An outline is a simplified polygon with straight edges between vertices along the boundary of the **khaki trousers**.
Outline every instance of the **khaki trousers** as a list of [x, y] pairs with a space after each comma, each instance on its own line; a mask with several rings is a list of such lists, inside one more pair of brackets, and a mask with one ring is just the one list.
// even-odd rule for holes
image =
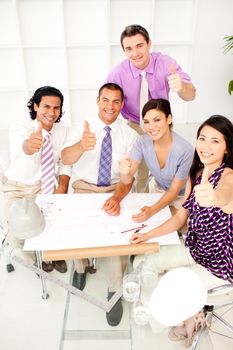
[[[13, 248], [18, 248], [22, 249], [25, 240], [20, 240], [14, 237], [13, 233], [9, 229], [8, 218], [9, 220], [9, 211], [11, 204], [15, 201], [19, 199], [25, 198], [30, 199], [34, 199], [40, 191], [40, 181], [39, 181], [32, 185], [26, 185], [22, 183], [8, 180], [5, 176], [2, 179], [3, 203], [3, 226], [5, 237], [6, 237], [5, 242], [9, 244]], [[31, 254], [25, 254], [28, 255], [31, 257]]]
[[[115, 256], [111, 257], [105, 257], [105, 264], [107, 267], [107, 277], [108, 287], [110, 292], [114, 292], [121, 286], [124, 272], [126, 265], [127, 258], [124, 256]], [[111, 193], [115, 191], [117, 184], [115, 184], [105, 187], [99, 187], [93, 184], [91, 184], [81, 180], [77, 180], [72, 184], [73, 190], [74, 188], [74, 193], [80, 193], [78, 194], [87, 193]], [[77, 259], [76, 262], [76, 269], [78, 273], [85, 273], [85, 268], [89, 263], [89, 259]]]
[[86, 182], [82, 180], [75, 180], [77, 181], [73, 182], [72, 187], [74, 191], [74, 193], [113, 193], [115, 190], [117, 186], [117, 184], [113, 184], [109, 186], [103, 187], [105, 186], [97, 186], [93, 184]]
[[[147, 183], [149, 176], [149, 171], [144, 159], [145, 158], [143, 158], [139, 166], [136, 178], [136, 183], [135, 185], [137, 194], [138, 193], [148, 193], [149, 191], [149, 187]], [[128, 121], [128, 125], [133, 129], [140, 135], [144, 134], [145, 133], [141, 127], [140, 126], [140, 125], [131, 121]]]

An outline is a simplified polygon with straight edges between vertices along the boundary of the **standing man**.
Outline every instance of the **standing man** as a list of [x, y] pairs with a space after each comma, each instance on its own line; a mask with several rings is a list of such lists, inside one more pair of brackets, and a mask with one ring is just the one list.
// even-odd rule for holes
[[[132, 183], [125, 185], [120, 182], [119, 163], [122, 157], [130, 151], [132, 144], [137, 137], [137, 133], [128, 126], [126, 122], [118, 117], [124, 104], [123, 99], [123, 91], [119, 86], [113, 83], [109, 83], [102, 86], [99, 90], [97, 99], [98, 111], [98, 117], [96, 121], [90, 124], [86, 121], [84, 123], [84, 131], [80, 134], [74, 130], [68, 139], [66, 146], [62, 152], [62, 160], [64, 164], [73, 164], [73, 176], [75, 180], [72, 185], [75, 193], [112, 193], [112, 195], [103, 205], [103, 210], [110, 215], [116, 216], [120, 214], [120, 202], [128, 193], [132, 187]], [[108, 273], [108, 301], [116, 291], [121, 286], [125, 263], [124, 257], [111, 257], [107, 259]], [[76, 270], [73, 277], [73, 286], [81, 290], [84, 289], [86, 282], [86, 273], [90, 272], [90, 268], [88, 259], [77, 260]], [[114, 326], [118, 325], [122, 319], [123, 309], [120, 299], [106, 316], [109, 325]]]
[[[141, 112], [144, 105], [149, 99], [154, 99], [161, 98], [169, 100], [169, 92], [176, 92], [184, 101], [192, 101], [195, 97], [195, 88], [187, 74], [183, 72], [181, 68], [174, 59], [159, 52], [150, 52], [151, 42], [149, 35], [146, 29], [139, 25], [129, 25], [124, 30], [121, 35], [120, 41], [127, 58], [123, 61], [111, 71], [107, 78], [107, 82], [113, 82], [121, 86], [124, 92], [124, 98], [125, 102], [121, 113], [128, 121], [129, 126], [136, 130], [139, 134], [143, 134], [141, 118]], [[137, 192], [144, 192], [148, 176], [148, 170], [143, 160], [139, 169], [137, 188]]]
[[[7, 236], [6, 240], [10, 243], [22, 244], [23, 242], [15, 242], [8, 228], [8, 218], [10, 205], [16, 200], [22, 198], [35, 198], [37, 194], [41, 193], [45, 194], [54, 193], [60, 194], [67, 193], [68, 186], [71, 173], [71, 167], [62, 165], [60, 155], [61, 149], [65, 142], [68, 132], [68, 127], [60, 121], [62, 117], [63, 97], [62, 93], [55, 87], [45, 86], [37, 89], [27, 105], [31, 119], [15, 124], [11, 129], [9, 134], [11, 163], [3, 178], [4, 208], [5, 213], [4, 218], [4, 225]], [[42, 266], [45, 271], [50, 272], [55, 268], [59, 272], [63, 273], [67, 271], [66, 261], [55, 261], [47, 263], [43, 262]]]

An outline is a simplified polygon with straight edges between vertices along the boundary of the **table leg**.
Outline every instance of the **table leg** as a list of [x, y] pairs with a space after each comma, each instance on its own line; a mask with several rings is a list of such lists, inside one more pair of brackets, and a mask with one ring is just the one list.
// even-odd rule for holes
[[[42, 273], [42, 275], [40, 275], [41, 282], [42, 286], [42, 290], [43, 294], [42, 295], [42, 299], [48, 299], [49, 297], [49, 295], [47, 291], [46, 279], [45, 278]], [[36, 251], [36, 256], [37, 264], [38, 268], [40, 268], [42, 272], [42, 255], [41, 251]]]

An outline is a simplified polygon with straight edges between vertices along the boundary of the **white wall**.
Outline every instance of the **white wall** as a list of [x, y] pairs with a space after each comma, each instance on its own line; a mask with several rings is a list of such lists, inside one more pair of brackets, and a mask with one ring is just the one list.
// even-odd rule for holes
[[232, 118], [233, 96], [229, 96], [227, 92], [228, 81], [233, 78], [233, 55], [223, 55], [223, 37], [233, 33], [233, 24], [232, 20], [233, 0], [0, 0], [0, 129], [8, 129], [10, 124], [23, 117], [29, 117], [26, 104], [34, 91], [40, 86], [49, 84], [57, 87], [64, 93], [65, 101], [64, 108], [66, 112], [63, 119], [72, 123], [81, 123], [85, 119], [94, 119], [96, 115], [96, 96], [98, 88], [102, 85], [108, 71], [124, 57], [119, 41], [120, 33], [127, 24], [138, 23], [147, 28], [152, 38], [153, 49], [172, 55], [190, 75], [197, 88], [197, 100], [186, 103], [173, 94], [171, 100], [175, 123], [189, 123], [198, 122], [215, 113], [220, 113]]
[[197, 13], [192, 67], [192, 77], [197, 89], [197, 97], [195, 101], [189, 104], [188, 122], [201, 121], [213, 114], [221, 114], [233, 120], [233, 95], [229, 95], [227, 89], [229, 80], [233, 80], [233, 52], [223, 55], [224, 36], [233, 35], [233, 0], [199, 0]]

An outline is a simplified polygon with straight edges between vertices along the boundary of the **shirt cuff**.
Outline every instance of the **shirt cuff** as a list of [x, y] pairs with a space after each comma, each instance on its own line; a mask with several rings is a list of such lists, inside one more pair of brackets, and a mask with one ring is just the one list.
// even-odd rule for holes
[[62, 164], [59, 169], [58, 172], [59, 177], [61, 175], [66, 175], [70, 177], [71, 177], [72, 167], [73, 166], [68, 165], [64, 165]]

